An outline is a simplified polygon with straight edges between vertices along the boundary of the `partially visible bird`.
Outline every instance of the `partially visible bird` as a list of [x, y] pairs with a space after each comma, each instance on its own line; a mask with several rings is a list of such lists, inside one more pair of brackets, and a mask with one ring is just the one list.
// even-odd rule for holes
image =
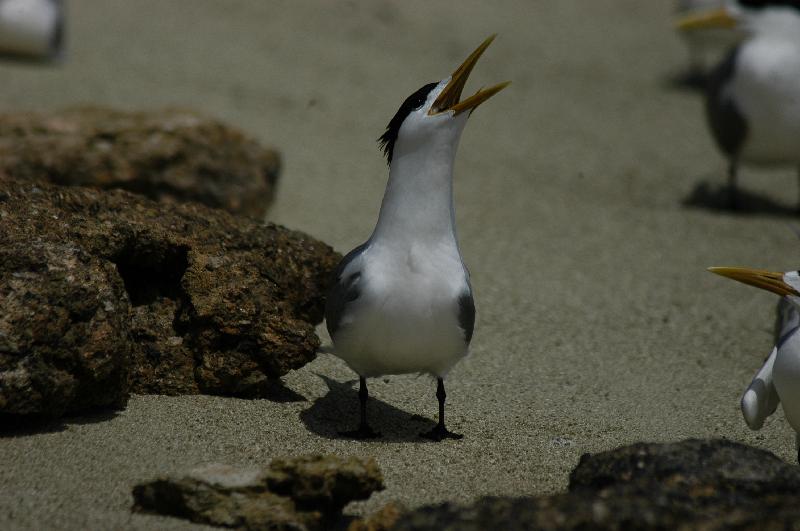
[[722, 8], [688, 16], [679, 23], [681, 31], [690, 32], [710, 28], [726, 28], [742, 32], [744, 40], [730, 52], [711, 74], [706, 93], [706, 115], [712, 133], [720, 149], [728, 159], [728, 193], [730, 207], [736, 209], [739, 205], [737, 190], [737, 172], [740, 164], [767, 165], [792, 165], [800, 168], [800, 2], [740, 0], [728, 3]]
[[0, 0], [0, 55], [12, 57], [39, 60], [49, 60], [59, 57], [62, 53], [64, 28], [64, 8], [62, 0]]
[[714, 267], [708, 269], [714, 273], [773, 292], [781, 296], [777, 313], [775, 346], [746, 390], [741, 400], [741, 409], [746, 422], [751, 429], [756, 430], [761, 428], [766, 418], [775, 411], [779, 403], [782, 404], [786, 419], [796, 434], [796, 447], [798, 451], [798, 462], [800, 462], [800, 334], [797, 333], [800, 328], [800, 271], [791, 271], [783, 273], [746, 268]]
[[466, 355], [473, 332], [475, 309], [468, 271], [463, 262], [456, 236], [453, 196], [453, 166], [460, 137], [468, 118], [479, 105], [508, 85], [503, 83], [481, 90], [461, 101], [461, 94], [468, 77], [479, 58], [493, 40], [494, 36], [485, 40], [447, 79], [425, 85], [406, 98], [379, 139], [390, 166], [389, 178], [376, 227], [368, 240], [348, 253], [339, 265], [326, 302], [326, 324], [333, 342], [333, 352], [345, 361], [360, 377], [360, 423], [358, 429], [346, 434], [361, 438], [380, 436], [368, 425], [366, 411], [368, 392], [366, 378], [388, 374], [427, 373], [437, 377], [438, 425], [423, 436], [436, 440], [462, 437], [446, 430], [444, 413], [445, 397], [444, 378], [453, 366]]

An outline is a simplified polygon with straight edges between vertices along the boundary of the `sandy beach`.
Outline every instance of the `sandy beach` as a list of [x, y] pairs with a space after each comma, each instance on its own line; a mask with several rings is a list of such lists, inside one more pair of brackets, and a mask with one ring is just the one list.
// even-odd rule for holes
[[672, 441], [690, 437], [724, 437], [767, 449], [790, 462], [795, 459], [793, 435], [779, 410], [760, 432], [749, 431], [739, 411], [739, 397], [771, 347], [775, 296], [706, 273], [711, 265], [742, 265], [782, 271], [796, 269], [800, 243], [791, 228], [797, 189], [794, 169], [744, 170], [739, 181], [745, 190], [767, 198], [754, 213], [730, 213], [691, 198], [700, 184], [722, 185], [726, 168], [705, 127], [701, 98], [669, 82], [685, 64], [685, 50], [671, 28], [671, 2], [553, 0], [488, 2], [277, 2], [194, 0], [84, 0], [69, 2], [67, 59], [56, 67], [0, 62], [0, 111], [45, 110], [90, 102], [134, 110], [176, 106], [193, 108], [231, 124], [282, 152], [285, 164], [270, 220], [310, 233], [345, 252], [366, 239], [374, 226], [388, 172], [375, 141], [405, 97], [424, 84], [445, 77], [490, 33], [500, 34], [473, 72], [466, 91], [511, 79], [512, 85], [474, 113], [464, 133], [457, 158], [455, 187], [459, 240], [476, 291], [477, 321], [470, 354], [448, 377], [448, 426], [466, 437], [434, 445], [416, 436], [436, 420], [435, 382], [429, 377], [391, 376], [370, 382], [372, 420], [384, 439], [362, 443], [338, 437], [338, 430], [353, 427], [357, 419], [356, 376], [343, 362], [327, 354], [285, 377], [285, 402], [201, 396], [133, 396], [123, 412], [68, 419], [51, 429], [0, 435], [0, 529], [197, 529], [183, 520], [130, 513], [134, 484], [208, 462], [267, 463], [273, 457], [306, 453], [376, 456], [388, 489], [348, 509], [353, 514], [367, 513], [394, 499], [413, 507], [448, 500], [466, 503], [480, 496], [541, 494], [561, 491], [580, 456], [637, 441]]

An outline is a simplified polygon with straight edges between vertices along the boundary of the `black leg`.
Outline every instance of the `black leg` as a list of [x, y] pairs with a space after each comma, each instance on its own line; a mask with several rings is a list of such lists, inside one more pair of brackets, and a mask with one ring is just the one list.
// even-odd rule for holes
[[444, 439], [459, 439], [463, 438], [463, 435], [454, 433], [447, 430], [445, 426], [445, 415], [444, 417], [446, 395], [443, 380], [440, 376], [437, 380], [437, 390], [436, 395], [439, 405], [439, 420], [437, 425], [431, 431], [420, 434], [422, 437], [436, 441], [440, 441]]
[[736, 160], [732, 159], [730, 162], [728, 170], [728, 198], [729, 208], [732, 210], [737, 210], [740, 208], [738, 194], [737, 184], [738, 164]]
[[381, 434], [372, 430], [367, 421], [366, 409], [368, 397], [368, 391], [365, 377], [360, 377], [359, 399], [360, 411], [360, 421], [358, 429], [353, 431], [339, 432], [344, 436], [360, 439], [379, 438]]

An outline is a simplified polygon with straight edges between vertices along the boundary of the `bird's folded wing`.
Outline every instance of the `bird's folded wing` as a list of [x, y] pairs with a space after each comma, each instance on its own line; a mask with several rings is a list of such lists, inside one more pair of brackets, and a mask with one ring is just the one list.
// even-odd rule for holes
[[325, 315], [326, 325], [332, 339], [335, 335], [347, 310], [347, 306], [360, 296], [360, 284], [361, 274], [360, 265], [363, 252], [368, 244], [365, 243], [350, 251], [341, 261], [333, 275], [334, 279], [333, 284], [329, 290], [326, 301]]
[[741, 400], [741, 408], [745, 421], [752, 430], [757, 430], [761, 428], [766, 418], [775, 411], [780, 400], [773, 383], [773, 365], [778, 350], [775, 346], [771, 353], [746, 390]]

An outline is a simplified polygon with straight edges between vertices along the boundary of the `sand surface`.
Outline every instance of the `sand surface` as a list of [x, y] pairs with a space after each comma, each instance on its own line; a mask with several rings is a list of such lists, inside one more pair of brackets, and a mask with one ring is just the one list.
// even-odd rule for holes
[[324, 452], [377, 457], [388, 489], [349, 511], [366, 513], [393, 499], [413, 506], [446, 500], [465, 502], [486, 494], [542, 494], [562, 490], [580, 455], [642, 440], [665, 441], [693, 437], [725, 437], [766, 448], [791, 461], [794, 457], [792, 434], [779, 411], [760, 432], [749, 432], [738, 410], [738, 397], [770, 349], [775, 297], [704, 272], [709, 265], [744, 265], [786, 270], [796, 268], [800, 243], [789, 228], [797, 187], [793, 169], [743, 172], [741, 183], [777, 202], [773, 211], [746, 215], [682, 206], [699, 182], [723, 183], [724, 165], [705, 128], [700, 99], [670, 86], [668, 79], [684, 64], [685, 52], [670, 26], [670, 3], [634, 0], [462, 1], [457, 3], [200, 0], [77, 0], [70, 3], [67, 61], [57, 68], [0, 62], [0, 110], [53, 109], [80, 103], [102, 103], [133, 109], [178, 105], [199, 109], [233, 124], [282, 151], [286, 160], [277, 203], [269, 219], [307, 231], [345, 252], [368, 237], [376, 219], [387, 171], [375, 141], [403, 99], [424, 83], [443, 78], [489, 33], [500, 33], [473, 74], [467, 90], [509, 79], [514, 83], [473, 115], [461, 141], [455, 184], [459, 236], [476, 295], [478, 317], [470, 357], [458, 365], [447, 381], [449, 427], [466, 435], [462, 441], [430, 444], [416, 437], [436, 416], [435, 384], [429, 377], [393, 376], [372, 381], [371, 418], [386, 437], [376, 443], [341, 440], [336, 433], [356, 422], [355, 374], [329, 354], [285, 378], [288, 402], [202, 397], [135, 396], [119, 414], [68, 419], [56, 430], [0, 436], [0, 529], [190, 529], [182, 520], [130, 514], [134, 483], [208, 462], [265, 463], [277, 455]]

